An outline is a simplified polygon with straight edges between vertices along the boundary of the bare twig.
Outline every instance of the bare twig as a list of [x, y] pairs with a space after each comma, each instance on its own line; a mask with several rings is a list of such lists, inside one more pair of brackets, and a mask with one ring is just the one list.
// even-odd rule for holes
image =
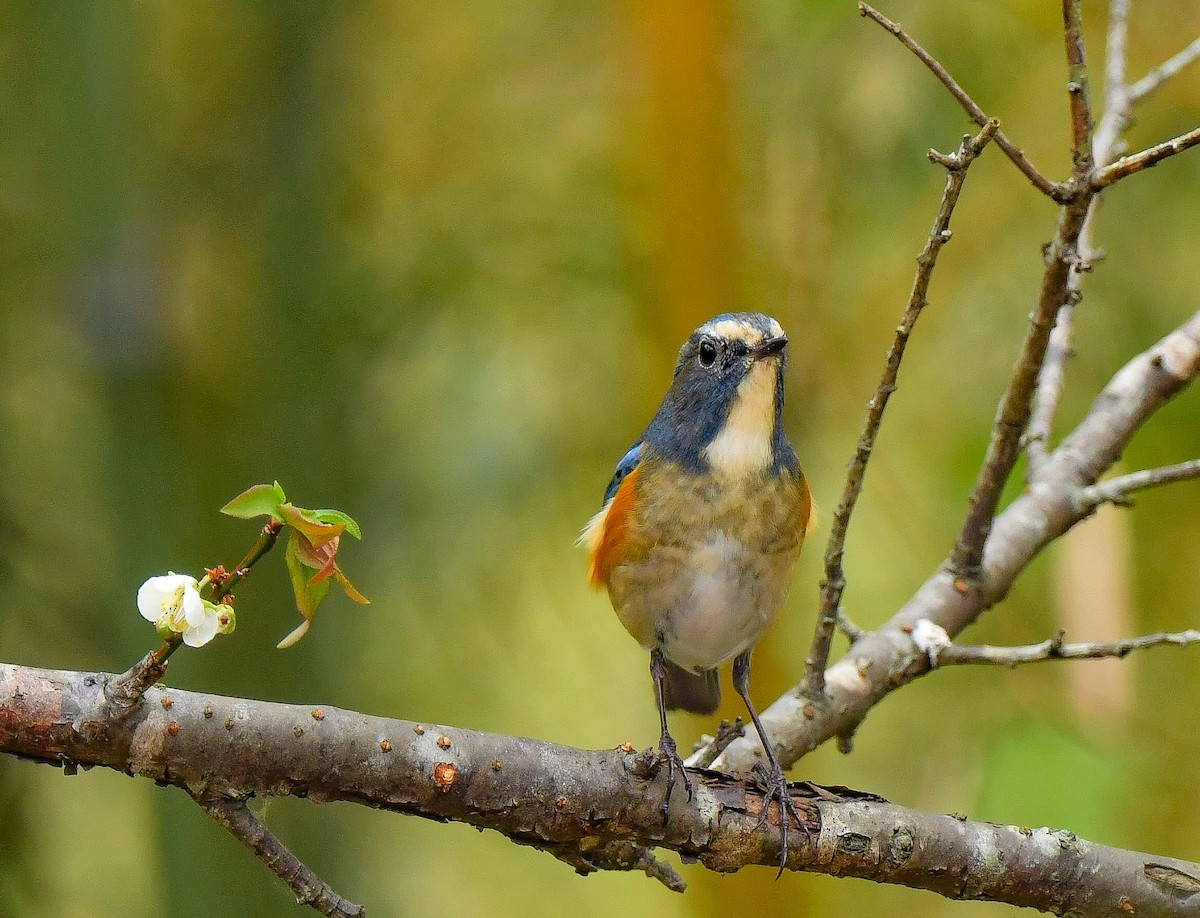
[[[871, 19], [893, 35], [920, 59], [949, 91], [978, 126], [983, 127], [991, 120], [942, 65], [896, 23], [865, 2], [859, 2], [858, 7], [860, 15]], [[1063, 203], [1070, 197], [1071, 191], [1065, 185], [1053, 182], [1044, 176], [1025, 156], [1021, 150], [1001, 131], [997, 130], [995, 134], [995, 143], [1027, 178], [1044, 194], [1059, 203]]]
[[696, 767], [708, 768], [720, 753], [733, 741], [745, 735], [745, 725], [740, 716], [732, 722], [723, 719], [719, 725], [715, 736], [703, 736], [695, 751], [704, 753], [695, 758], [689, 758], [687, 765]]
[[1062, 306], [1070, 300], [1070, 274], [1079, 265], [1078, 242], [1092, 197], [1085, 193], [1062, 207], [1055, 237], [1046, 250], [1046, 263], [1038, 303], [1030, 319], [1030, 325], [1006, 392], [999, 406], [989, 447], [970, 499], [968, 512], [951, 557], [951, 565], [956, 575], [968, 586], [978, 575], [985, 544], [991, 531], [1003, 488], [1018, 458], [1023, 436], [1032, 415], [1032, 401], [1055, 322]]
[[256, 542], [234, 569], [218, 582], [214, 582], [212, 601], [217, 602], [229, 595], [232, 590], [249, 572], [252, 567], [268, 552], [272, 549], [282, 529], [284, 524], [272, 517], [264, 525]]
[[[1092, 198], [1077, 244], [1079, 263], [1068, 275], [1068, 296], [1058, 313], [1039, 375], [1029, 423], [1024, 438], [1029, 464], [1027, 481], [1032, 482], [1048, 460], [1052, 431], [1065, 379], [1065, 364], [1073, 352], [1071, 345], [1074, 312], [1080, 301], [1082, 275], [1096, 257], [1093, 241], [1093, 230], [1101, 197]], [[1130, 123], [1130, 104], [1125, 80], [1127, 34], [1131, 0], [1112, 0], [1106, 59], [1105, 111], [1093, 134], [1092, 155], [1094, 166], [1101, 169], [1114, 158], [1120, 137]]]
[[1064, 32], [1068, 65], [1068, 88], [1070, 103], [1072, 131], [1072, 149], [1075, 179], [1081, 182], [1087, 178], [1092, 170], [1092, 133], [1093, 127], [1090, 102], [1088, 71], [1086, 61], [1081, 13], [1081, 0], [1062, 0]]
[[1200, 477], [1200, 458], [1172, 465], [1127, 474], [1081, 489], [1079, 496], [1080, 507], [1094, 508], [1103, 503], [1110, 503], [1127, 506], [1131, 504], [1129, 495], [1137, 491], [1192, 479]]
[[1010, 647], [984, 645], [968, 646], [952, 644], [936, 650], [935, 666], [978, 664], [1010, 666], [1059, 659], [1076, 659], [1123, 658], [1134, 650], [1167, 644], [1183, 646], [1200, 642], [1200, 629], [1173, 633], [1162, 632], [1108, 642], [1064, 643], [1061, 631], [1055, 638], [1033, 645]]
[[333, 918], [363, 918], [366, 913], [363, 907], [348, 901], [319, 878], [271, 833], [251, 812], [243, 801], [226, 797], [210, 798], [192, 794], [194, 800], [216, 821], [242, 842], [270, 869], [291, 888], [299, 904], [310, 906], [321, 914]]
[[[1154, 162], [1131, 162], [1126, 173], [1108, 175], [1106, 169], [1118, 156], [1124, 145], [1120, 138], [1132, 122], [1132, 107], [1144, 99], [1166, 80], [1200, 56], [1200, 38], [1131, 87], [1126, 84], [1126, 50], [1131, 0], [1112, 0], [1106, 62], [1105, 110], [1093, 133], [1092, 154], [1098, 183], [1110, 184], [1125, 174], [1150, 166]], [[1094, 226], [1101, 199], [1098, 195], [1092, 198], [1077, 245], [1079, 265], [1068, 277], [1069, 298], [1060, 309], [1039, 376], [1030, 422], [1024, 438], [1029, 460], [1028, 480], [1033, 481], [1048, 458], [1052, 429], [1065, 377], [1065, 363], [1072, 353], [1071, 340], [1074, 311], [1079, 302], [1081, 276], [1098, 256], [1093, 240]], [[1172, 146], [1178, 139], [1165, 145], [1160, 158], [1180, 151]], [[1149, 158], [1150, 150], [1141, 155]]]
[[1092, 182], [1093, 189], [1101, 189], [1107, 187], [1132, 174], [1154, 166], [1163, 160], [1186, 150], [1200, 143], [1200, 126], [1188, 132], [1137, 153], [1125, 156], [1095, 173]]
[[[1062, 0], [1063, 32], [1066, 43], [1075, 188], [1085, 187], [1092, 174], [1098, 145], [1108, 149], [1127, 123], [1127, 105], [1124, 101], [1124, 56], [1129, 14], [1129, 0], [1112, 0], [1105, 114], [1093, 142], [1091, 101], [1088, 97], [1087, 61], [1084, 50], [1084, 33], [1080, 15], [1080, 0]], [[1091, 226], [1098, 199], [1087, 199], [1087, 207], [1077, 238], [1065, 240], [1074, 248], [1075, 263], [1066, 275], [1066, 294], [1051, 320], [1050, 336], [1042, 355], [1026, 352], [1039, 362], [1024, 434], [1019, 434], [1019, 445], [1025, 445], [1030, 463], [1026, 480], [1033, 480], [1048, 461], [1052, 428], [1062, 392], [1070, 346], [1073, 313], [1080, 300], [1080, 275], [1091, 265]], [[971, 498], [970, 531], [965, 526], [955, 550], [955, 568], [961, 572], [970, 572], [978, 561], [978, 550], [968, 551], [973, 540], [986, 539], [988, 524], [983, 518], [983, 510], [975, 511], [978, 498], [987, 509], [989, 493], [979, 491], [984, 482], [982, 475]], [[1003, 488], [1008, 472], [993, 481]], [[997, 505], [990, 504], [992, 513]]]
[[1002, 492], [1016, 462], [1033, 410], [1033, 400], [1058, 312], [1071, 298], [1071, 274], [1082, 267], [1078, 242], [1096, 190], [1091, 186], [1092, 164], [1091, 138], [1092, 128], [1085, 58], [1079, 10], [1080, 0], [1063, 0], [1064, 29], [1068, 62], [1072, 120], [1074, 175], [1060, 212], [1056, 235], [1044, 253], [1046, 262], [1038, 303], [1030, 319], [1030, 326], [1005, 393], [998, 408], [989, 447], [969, 501], [968, 511], [949, 563], [962, 591], [970, 590], [980, 574], [985, 545], [991, 531]]
[[974, 136], [964, 135], [957, 153], [945, 155], [930, 149], [929, 158], [947, 169], [947, 178], [937, 215], [923, 249], [916, 258], [917, 266], [909, 299], [888, 352], [880, 383], [867, 405], [868, 412], [848, 473], [842, 496], [835, 512], [825, 555], [825, 572], [821, 587], [821, 604], [811, 648], [807, 659], [802, 691], [812, 699], [820, 698], [824, 690], [824, 674], [828, 661], [845, 581], [842, 565], [846, 535], [850, 519], [861, 491], [868, 463], [889, 398], [896, 388], [898, 373], [910, 335], [927, 301], [929, 285], [942, 246], [951, 238], [950, 221], [962, 190], [968, 168], [998, 132], [998, 122], [992, 119]]
[[1131, 114], [1131, 103], [1126, 77], [1126, 53], [1130, 0], [1112, 0], [1106, 55], [1105, 103], [1103, 115], [1096, 127], [1092, 146], [1093, 160], [1097, 168], [1107, 165], [1115, 157], [1119, 138], [1129, 125]]
[[1153, 92], [1166, 81], [1172, 78], [1193, 62], [1200, 58], [1200, 37], [1128, 88], [1130, 104], [1136, 104]]
[[850, 643], [852, 644], [859, 640], [867, 634], [867, 631], [856, 624], [850, 619], [843, 609], [839, 609], [837, 616], [837, 626], [842, 632]]
[[[1074, 352], [1071, 344], [1074, 310], [1080, 300], [1079, 290], [1070, 290], [1066, 301], [1059, 309], [1054, 328], [1051, 333], [1042, 367], [1039, 373], [1030, 420], [1024, 440], [1029, 462], [1027, 481], [1032, 481], [1048, 461], [1050, 453], [1050, 439], [1065, 380], [1065, 365]], [[1074, 272], [1071, 279], [1079, 276]]]

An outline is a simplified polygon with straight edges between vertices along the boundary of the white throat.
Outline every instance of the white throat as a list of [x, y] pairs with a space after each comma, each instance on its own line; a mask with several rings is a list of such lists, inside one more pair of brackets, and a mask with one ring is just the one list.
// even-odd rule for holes
[[731, 477], [740, 477], [764, 472], [772, 463], [772, 444], [775, 420], [775, 399], [776, 379], [779, 368], [778, 357], [754, 362], [738, 387], [724, 427], [704, 450], [704, 458], [715, 471]]

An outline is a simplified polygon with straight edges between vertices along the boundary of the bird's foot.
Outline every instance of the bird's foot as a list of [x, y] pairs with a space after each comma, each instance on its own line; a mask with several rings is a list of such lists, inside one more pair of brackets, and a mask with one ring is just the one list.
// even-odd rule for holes
[[760, 762], [756, 773], [764, 789], [762, 812], [755, 827], [760, 828], [767, 823], [773, 799], [778, 805], [780, 822], [781, 844], [778, 878], [782, 876], [787, 864], [789, 849], [789, 833], [793, 818], [804, 831], [807, 838], [811, 835], [806, 822], [797, 809], [789, 793], [789, 783], [781, 768], [776, 764], [771, 768]]
[[693, 791], [690, 777], [683, 762], [678, 753], [675, 741], [669, 734], [664, 732], [660, 739], [659, 746], [659, 756], [667, 768], [668, 775], [666, 795], [661, 807], [665, 822], [670, 800], [675, 785], [677, 769], [687, 791], [690, 803]]

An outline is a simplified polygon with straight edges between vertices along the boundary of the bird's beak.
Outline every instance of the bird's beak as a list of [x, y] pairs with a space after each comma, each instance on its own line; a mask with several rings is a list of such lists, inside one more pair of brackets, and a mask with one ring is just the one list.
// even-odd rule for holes
[[778, 354], [785, 348], [788, 343], [787, 337], [783, 335], [774, 337], [766, 338], [755, 347], [752, 351], [752, 355], [755, 360]]

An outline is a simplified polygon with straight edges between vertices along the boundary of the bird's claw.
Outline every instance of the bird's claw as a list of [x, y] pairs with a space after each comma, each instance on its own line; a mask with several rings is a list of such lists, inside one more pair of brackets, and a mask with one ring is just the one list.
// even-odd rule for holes
[[779, 870], [776, 879], [781, 877], [787, 865], [789, 849], [789, 837], [790, 825], [793, 819], [804, 830], [806, 837], [812, 837], [808, 826], [797, 809], [789, 793], [789, 784], [781, 769], [777, 766], [770, 770], [762, 768], [758, 774], [764, 789], [762, 810], [755, 829], [761, 829], [767, 822], [773, 800], [779, 804], [781, 844]]
[[667, 791], [661, 808], [665, 822], [670, 801], [675, 784], [677, 770], [682, 778], [690, 802], [693, 795], [692, 783], [685, 766], [677, 751], [676, 743], [669, 734], [665, 734], [660, 738], [659, 749], [660, 758], [665, 763], [668, 772]]

